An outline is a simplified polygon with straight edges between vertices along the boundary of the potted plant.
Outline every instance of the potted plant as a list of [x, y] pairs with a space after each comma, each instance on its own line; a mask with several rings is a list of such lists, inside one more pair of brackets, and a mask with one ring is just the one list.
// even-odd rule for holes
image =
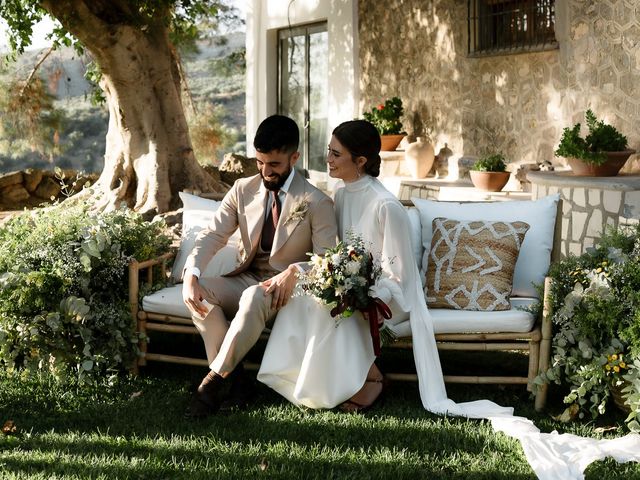
[[564, 128], [560, 143], [554, 154], [559, 157], [565, 157], [575, 175], [588, 176], [616, 176], [627, 160], [636, 151], [628, 148], [627, 138], [619, 132], [616, 128], [597, 119], [592, 110], [588, 109], [586, 113], [586, 121], [588, 129], [588, 134], [584, 139], [581, 135], [581, 124], [577, 123], [571, 128]]
[[640, 226], [607, 230], [596, 247], [579, 256], [571, 256], [551, 266], [549, 275], [552, 279], [550, 310], [554, 334], [552, 341], [552, 366], [535, 380], [536, 384], [554, 382], [567, 388], [568, 392], [564, 398], [569, 418], [582, 417], [590, 413], [593, 418], [605, 413], [611, 403], [625, 411], [627, 425], [631, 431], [640, 431], [640, 320]]
[[475, 187], [481, 190], [493, 192], [500, 191], [505, 186], [509, 179], [510, 173], [506, 171], [506, 162], [504, 156], [500, 153], [496, 153], [481, 158], [474, 163], [471, 168], [470, 173], [471, 180]]
[[402, 131], [402, 123], [400, 119], [404, 113], [402, 101], [399, 97], [393, 97], [374, 107], [368, 112], [363, 113], [364, 118], [375, 126], [381, 136], [382, 145], [381, 150], [386, 151], [392, 151], [396, 149], [402, 139], [405, 135]]

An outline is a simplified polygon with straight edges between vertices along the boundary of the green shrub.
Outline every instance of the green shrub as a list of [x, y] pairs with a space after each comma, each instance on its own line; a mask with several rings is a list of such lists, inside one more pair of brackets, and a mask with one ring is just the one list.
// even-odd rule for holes
[[640, 226], [607, 230], [598, 245], [580, 256], [571, 256], [551, 267], [549, 274], [553, 280], [551, 295], [554, 328], [552, 366], [538, 378], [536, 382], [554, 382], [566, 386], [569, 390], [564, 399], [565, 403], [578, 405], [580, 418], [589, 412], [593, 418], [605, 413], [611, 393], [611, 386], [623, 387], [623, 398], [632, 411], [626, 421], [631, 430], [640, 431], [637, 418], [640, 413], [640, 329]]
[[84, 205], [63, 208], [64, 204], [57, 207], [24, 213], [0, 227], [0, 361], [8, 371], [49, 371], [61, 378], [74, 374], [83, 382], [97, 382], [108, 373], [130, 367], [137, 354], [137, 335], [129, 313], [127, 267], [131, 258], [145, 260], [167, 251], [171, 240], [163, 234], [164, 222], [146, 222], [138, 215], [126, 209], [103, 213], [92, 212]]

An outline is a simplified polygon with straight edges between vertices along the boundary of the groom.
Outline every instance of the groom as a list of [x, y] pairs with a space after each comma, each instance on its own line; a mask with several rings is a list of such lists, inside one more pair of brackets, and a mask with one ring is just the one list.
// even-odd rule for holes
[[[279, 308], [287, 303], [293, 291], [300, 263], [308, 261], [307, 252], [322, 253], [336, 242], [337, 229], [333, 204], [330, 198], [313, 186], [293, 168], [300, 155], [298, 151], [299, 136], [297, 124], [287, 116], [273, 115], [264, 120], [258, 128], [254, 141], [259, 175], [237, 180], [222, 202], [209, 226], [201, 232], [187, 261], [184, 272], [183, 299], [192, 314], [192, 319], [203, 339], [211, 371], [205, 376], [192, 399], [187, 416], [202, 417], [216, 412], [225, 400], [226, 383], [230, 383], [232, 396], [243, 397], [241, 371], [233, 372], [258, 339], [265, 326], [272, 323]], [[223, 277], [199, 278], [207, 263], [227, 242], [235, 230], [239, 229], [245, 253], [239, 267]]]

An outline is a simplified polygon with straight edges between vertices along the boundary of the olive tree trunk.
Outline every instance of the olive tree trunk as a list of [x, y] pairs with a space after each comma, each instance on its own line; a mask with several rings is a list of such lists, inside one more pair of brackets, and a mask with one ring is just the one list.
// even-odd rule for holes
[[105, 163], [100, 177], [93, 187], [96, 197], [92, 199], [99, 208], [113, 209], [124, 203], [132, 209], [147, 215], [164, 212], [179, 206], [177, 192], [186, 189], [206, 192], [215, 190], [216, 183], [198, 164], [193, 153], [181, 97], [181, 80], [178, 57], [169, 39], [165, 18], [159, 18], [156, 23], [142, 25], [130, 24], [111, 18], [102, 18], [110, 12], [108, 6], [100, 8], [101, 0], [43, 0], [42, 6], [59, 20], [68, 31], [81, 41], [97, 62], [102, 72], [100, 86], [104, 90], [109, 111], [109, 125], [106, 140]]

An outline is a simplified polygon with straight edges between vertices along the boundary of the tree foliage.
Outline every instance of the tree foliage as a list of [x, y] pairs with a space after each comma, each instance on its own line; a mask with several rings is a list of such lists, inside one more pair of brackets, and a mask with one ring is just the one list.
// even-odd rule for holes
[[[234, 8], [223, 0], [49, 0], [3, 0], [0, 4], [0, 17], [4, 19], [8, 26], [8, 41], [13, 54], [21, 54], [30, 45], [33, 34], [33, 27], [47, 14], [57, 21], [51, 36], [52, 41], [60, 45], [68, 45], [74, 44], [81, 48], [81, 44], [69, 32], [63, 25], [73, 20], [74, 12], [79, 8], [87, 8], [94, 14], [113, 25], [126, 25], [142, 30], [151, 25], [164, 24], [168, 30], [174, 45], [191, 45], [200, 35], [199, 25], [206, 24], [207, 28], [216, 29], [222, 24], [232, 24], [240, 21]], [[66, 12], [65, 18], [57, 18], [48, 5], [58, 4], [56, 11]]]

